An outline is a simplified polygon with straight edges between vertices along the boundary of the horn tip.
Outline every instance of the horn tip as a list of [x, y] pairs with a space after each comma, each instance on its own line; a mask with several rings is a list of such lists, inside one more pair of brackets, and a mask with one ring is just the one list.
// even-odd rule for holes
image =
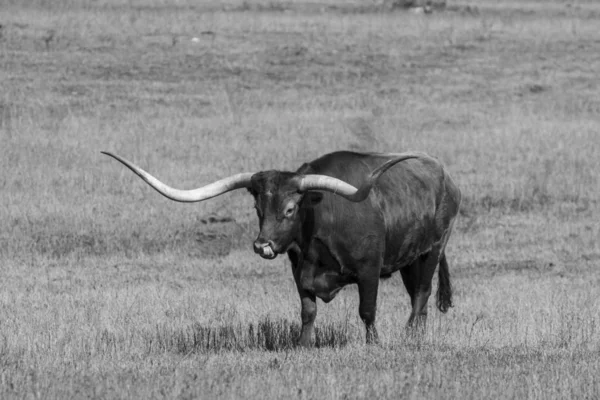
[[107, 151], [100, 151], [100, 153], [101, 153], [117, 160], [122, 161], [122, 158], [118, 156], [117, 155]]

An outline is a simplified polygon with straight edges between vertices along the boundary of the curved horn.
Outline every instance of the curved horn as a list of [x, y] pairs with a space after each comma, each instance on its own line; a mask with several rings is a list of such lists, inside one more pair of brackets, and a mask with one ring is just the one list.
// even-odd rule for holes
[[307, 175], [301, 176], [298, 185], [298, 190], [302, 192], [309, 190], [317, 190], [328, 191], [341, 196], [353, 202], [361, 202], [367, 198], [373, 186], [379, 177], [386, 171], [394, 165], [405, 160], [414, 158], [418, 158], [422, 155], [415, 153], [398, 154], [396, 158], [391, 159], [372, 171], [360, 188], [358, 189], [344, 181], [336, 178], [324, 175]]
[[242, 173], [222, 179], [197, 189], [189, 190], [181, 190], [173, 188], [163, 183], [133, 163], [121, 157], [108, 152], [101, 152], [119, 161], [131, 170], [162, 195], [172, 200], [180, 202], [198, 202], [215, 197], [232, 190], [249, 187], [253, 173]]

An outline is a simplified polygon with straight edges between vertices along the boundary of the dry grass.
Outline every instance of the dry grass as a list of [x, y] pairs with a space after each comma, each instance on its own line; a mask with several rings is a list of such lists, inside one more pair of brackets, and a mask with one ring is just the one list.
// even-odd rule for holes
[[[141, 1], [29, 2], [0, 1], [0, 69], [3, 73], [0, 97], [0, 263], [0, 398], [199, 398], [424, 398], [597, 398], [600, 394], [599, 204], [600, 124], [598, 5], [579, 1], [570, 8], [559, 2], [479, 2], [477, 14], [458, 9], [428, 16], [382, 12], [378, 2], [241, 2]], [[347, 288], [330, 304], [319, 303], [318, 349], [303, 352], [292, 347], [299, 323], [299, 304], [286, 259], [265, 262], [249, 251], [257, 227], [249, 196], [240, 191], [192, 207], [165, 201], [122, 167], [99, 154], [100, 150], [118, 151], [174, 186], [193, 187], [234, 172], [276, 168], [290, 170], [323, 153], [342, 148], [362, 150], [423, 150], [443, 160], [463, 190], [465, 199], [461, 218], [449, 247], [450, 267], [456, 289], [456, 307], [443, 317], [432, 310], [426, 336], [420, 342], [403, 334], [410, 303], [398, 276], [382, 282], [377, 321], [383, 344], [365, 347], [355, 288]]]

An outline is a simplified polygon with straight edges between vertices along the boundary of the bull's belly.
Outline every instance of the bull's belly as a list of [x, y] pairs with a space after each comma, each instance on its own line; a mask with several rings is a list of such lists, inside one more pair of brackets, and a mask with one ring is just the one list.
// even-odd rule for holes
[[382, 266], [380, 276], [384, 278], [388, 277], [399, 270], [412, 264], [417, 258], [424, 253], [416, 253], [411, 255], [408, 257], [404, 257], [395, 259], [389, 261]]
[[344, 287], [349, 284], [354, 283], [354, 281], [351, 277], [343, 275], [334, 271], [328, 271], [324, 272], [319, 272], [313, 275], [311, 279], [303, 279], [302, 288], [312, 293], [326, 303], [327, 303], [334, 299], [337, 294]]
[[386, 264], [388, 265], [383, 265], [383, 266], [380, 273], [380, 277], [383, 278], [387, 278], [391, 276], [394, 273], [403, 267], [403, 265], [393, 264]]
[[400, 248], [393, 251], [387, 250], [385, 255], [384, 264], [381, 270], [381, 276], [388, 276], [397, 271], [412, 264], [416, 260], [420, 257], [430, 252], [440, 242], [435, 242], [427, 240], [424, 240], [419, 243], [408, 245], [404, 245]]

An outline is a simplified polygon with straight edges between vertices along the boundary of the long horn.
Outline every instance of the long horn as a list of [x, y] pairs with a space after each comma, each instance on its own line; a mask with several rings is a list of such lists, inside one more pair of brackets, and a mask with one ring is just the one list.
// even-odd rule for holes
[[379, 177], [386, 171], [394, 165], [404, 160], [422, 157], [417, 153], [405, 153], [397, 155], [397, 157], [386, 162], [374, 170], [373, 170], [359, 189], [342, 180], [329, 176], [312, 174], [301, 176], [299, 180], [298, 187], [298, 191], [317, 190], [328, 191], [343, 197], [354, 202], [361, 202], [367, 198], [373, 186]]
[[253, 173], [242, 173], [225, 178], [197, 189], [189, 190], [181, 190], [173, 188], [163, 183], [133, 163], [121, 157], [111, 153], [102, 151], [102, 153], [107, 155], [119, 161], [131, 170], [162, 195], [172, 200], [180, 202], [198, 202], [215, 197], [232, 190], [249, 187]]

